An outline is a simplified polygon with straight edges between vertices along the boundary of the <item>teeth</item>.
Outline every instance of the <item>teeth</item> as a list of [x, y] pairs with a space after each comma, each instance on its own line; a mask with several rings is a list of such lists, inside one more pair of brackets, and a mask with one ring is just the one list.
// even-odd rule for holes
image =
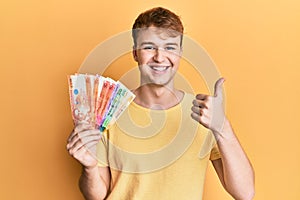
[[163, 71], [167, 69], [167, 67], [153, 67], [151, 68], [157, 71]]

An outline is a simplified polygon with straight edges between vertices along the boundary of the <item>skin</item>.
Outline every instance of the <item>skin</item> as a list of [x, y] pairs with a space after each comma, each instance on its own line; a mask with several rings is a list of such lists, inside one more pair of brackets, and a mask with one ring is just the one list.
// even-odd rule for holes
[[133, 92], [136, 94], [135, 103], [147, 108], [158, 109], [167, 109], [179, 103], [183, 97], [183, 92], [174, 88], [174, 77], [179, 67], [182, 52], [182, 48], [180, 46], [180, 36], [174, 37], [170, 37], [160, 30], [154, 27], [151, 27], [140, 32], [137, 38], [137, 44], [133, 51], [133, 55], [135, 60], [139, 66], [141, 83], [139, 88], [138, 88]]
[[254, 198], [254, 172], [251, 164], [240, 144], [224, 112], [222, 105], [223, 101], [222, 86], [225, 80], [224, 78], [220, 78], [215, 84], [214, 96], [212, 96], [201, 94], [196, 95], [196, 98], [193, 102], [192, 112], [191, 117], [195, 120], [212, 131], [217, 141], [222, 158], [212, 161], [215, 170], [223, 186], [234, 198], [234, 199], [249, 200]]
[[[97, 143], [101, 138], [100, 131], [95, 129], [87, 124], [81, 124], [76, 126], [74, 130], [71, 134], [68, 139], [67, 147], [69, 154], [79, 162], [82, 166], [82, 173], [79, 182], [79, 186], [82, 193], [86, 200], [95, 200], [104, 199], [107, 193], [109, 187], [110, 179], [110, 173], [108, 167], [97, 167], [97, 159], [92, 155], [95, 155], [95, 148]], [[93, 152], [87, 151], [87, 148], [93, 151]]]
[[[140, 32], [137, 38], [137, 44], [133, 51], [133, 56], [139, 67], [141, 79], [140, 87], [135, 90], [136, 97], [134, 102], [144, 107], [154, 109], [167, 109], [176, 105], [181, 101], [184, 95], [182, 91], [178, 90], [174, 87], [174, 77], [179, 67], [182, 51], [180, 44], [180, 36], [174, 37], [170, 37], [155, 27], [152, 27], [144, 31]], [[197, 94], [193, 102], [191, 102], [191, 117], [198, 122], [212, 131], [217, 141], [222, 158], [212, 161], [213, 165], [224, 188], [236, 199], [246, 200], [253, 199], [254, 195], [254, 172], [250, 162], [240, 144], [224, 112], [222, 105], [223, 101], [222, 90], [224, 79], [220, 78], [216, 83], [214, 96], [202, 94]], [[110, 173], [108, 167], [97, 167], [97, 161], [85, 147], [86, 146], [93, 150], [101, 137], [100, 132], [85, 124], [76, 127], [69, 137], [67, 147], [70, 154], [72, 156], [82, 164], [83, 168], [79, 184], [81, 190], [86, 199], [91, 200], [98, 200], [106, 197], [110, 182]]]

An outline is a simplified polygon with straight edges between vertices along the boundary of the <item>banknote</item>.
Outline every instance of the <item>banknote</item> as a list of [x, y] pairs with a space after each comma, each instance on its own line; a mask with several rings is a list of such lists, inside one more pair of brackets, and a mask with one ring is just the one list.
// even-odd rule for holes
[[81, 123], [87, 123], [103, 131], [115, 122], [123, 112], [133, 100], [135, 96], [128, 88], [119, 81], [115, 81], [109, 77], [105, 77], [98, 75], [78, 74], [73, 75], [69, 75], [68, 78], [69, 88], [70, 102], [73, 120], [76, 126]]
[[112, 113], [105, 125], [103, 126], [106, 127], [115, 123], [115, 122], [134, 99], [135, 97], [135, 96], [131, 91], [127, 89], [125, 85], [118, 81], [119, 89], [119, 96], [115, 97], [118, 99], [116, 99], [115, 108], [112, 108]]
[[76, 125], [80, 123], [86, 123], [93, 124], [95, 119], [94, 112], [94, 95], [93, 91], [94, 83], [94, 76], [86, 75], [72, 75], [70, 76], [69, 77], [69, 90], [71, 107], [72, 115], [74, 122]]

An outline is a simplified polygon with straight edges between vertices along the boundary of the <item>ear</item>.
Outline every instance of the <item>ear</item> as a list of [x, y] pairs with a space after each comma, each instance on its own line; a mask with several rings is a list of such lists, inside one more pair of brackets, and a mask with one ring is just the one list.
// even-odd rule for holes
[[179, 57], [182, 57], [183, 49], [182, 45], [180, 48]]
[[134, 45], [133, 47], [132, 54], [135, 61], [138, 62], [137, 57], [137, 51]]

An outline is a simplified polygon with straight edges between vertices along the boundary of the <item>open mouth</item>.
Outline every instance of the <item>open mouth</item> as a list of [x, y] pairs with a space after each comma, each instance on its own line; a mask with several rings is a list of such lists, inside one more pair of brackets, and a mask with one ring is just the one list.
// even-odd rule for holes
[[150, 68], [156, 72], [162, 72], [166, 71], [169, 67], [170, 66], [150, 66]]

